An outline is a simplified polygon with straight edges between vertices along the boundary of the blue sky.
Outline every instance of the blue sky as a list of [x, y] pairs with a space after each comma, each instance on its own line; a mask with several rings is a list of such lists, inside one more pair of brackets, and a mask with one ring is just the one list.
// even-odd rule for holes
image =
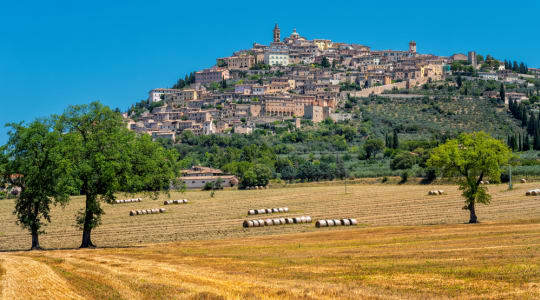
[[215, 63], [215, 58], [229, 55], [236, 49], [249, 48], [253, 42], [266, 43], [271, 41], [274, 23], [279, 23], [283, 36], [289, 35], [294, 28], [306, 38], [326, 38], [341, 42], [352, 42], [368, 45], [375, 49], [406, 49], [410, 40], [416, 40], [419, 52], [445, 55], [472, 50], [504, 59], [509, 58], [525, 62], [531, 67], [540, 67], [540, 25], [537, 14], [540, 10], [540, 1], [451, 1], [438, 4], [434, 1], [356, 1], [349, 3], [334, 1], [188, 1], [81, 1], [23, 1], [2, 1], [0, 19], [0, 143], [6, 142], [6, 130], [2, 125], [8, 122], [28, 121], [55, 113], [61, 113], [69, 104], [79, 104], [99, 100], [110, 106], [124, 110], [131, 104], [147, 97], [147, 92], [152, 88], [169, 87], [181, 76], [193, 70], [208, 67]]

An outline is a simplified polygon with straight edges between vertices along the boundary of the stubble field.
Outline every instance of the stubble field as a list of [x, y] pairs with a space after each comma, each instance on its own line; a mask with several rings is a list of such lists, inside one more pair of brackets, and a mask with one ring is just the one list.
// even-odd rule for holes
[[[336, 183], [332, 185], [273, 189], [258, 191], [218, 191], [213, 199], [208, 192], [191, 192], [171, 198], [189, 198], [191, 204], [168, 206], [165, 214], [130, 217], [129, 210], [162, 207], [162, 201], [145, 200], [141, 203], [106, 205], [102, 226], [95, 231], [94, 240], [97, 245], [111, 248], [88, 250], [53, 250], [36, 252], [14, 251], [0, 253], [0, 299], [350, 299], [431, 298], [488, 299], [538, 299], [540, 295], [540, 198], [524, 196], [525, 190], [537, 187], [534, 183], [516, 185], [516, 190], [510, 191], [503, 185], [489, 186], [493, 199], [491, 206], [479, 206], [478, 213], [482, 224], [474, 225], [462, 224], [468, 220], [458, 190], [453, 186], [387, 185], [350, 185], [345, 195], [343, 185]], [[316, 229], [312, 223], [245, 229], [240, 226], [249, 208], [278, 207], [287, 206], [292, 211], [278, 216], [310, 215], [313, 219], [356, 217], [362, 225], [355, 228], [349, 227]], [[73, 225], [75, 212], [83, 206], [83, 198], [76, 198], [67, 208], [55, 208], [53, 221], [40, 241], [45, 248], [76, 248], [80, 241], [80, 233]], [[12, 201], [0, 201], [0, 246], [2, 250], [29, 248], [29, 236], [13, 224]], [[444, 189], [448, 194], [441, 196], [427, 196], [430, 189]]]

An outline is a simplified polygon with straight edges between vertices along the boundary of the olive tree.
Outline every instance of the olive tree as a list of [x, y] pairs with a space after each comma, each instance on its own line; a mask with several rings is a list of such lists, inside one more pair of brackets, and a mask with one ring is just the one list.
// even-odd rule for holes
[[439, 146], [433, 150], [427, 164], [429, 166], [439, 170], [444, 176], [452, 178], [457, 178], [462, 195], [465, 199], [465, 206], [462, 208], [470, 211], [470, 216], [469, 223], [477, 223], [478, 219], [476, 215], [475, 207], [476, 203], [489, 204], [491, 199], [486, 186], [480, 184], [482, 181], [488, 178], [493, 181], [500, 181], [501, 167], [507, 163], [511, 157], [511, 150], [502, 142], [494, 138], [483, 132], [476, 133], [463, 133], [456, 139], [450, 139], [444, 144]]
[[120, 114], [97, 102], [86, 105], [70, 106], [57, 120], [58, 130], [62, 132], [69, 149], [65, 156], [71, 161], [72, 166], [70, 174], [77, 182], [81, 194], [85, 196], [85, 207], [77, 214], [77, 224], [83, 232], [81, 248], [95, 247], [91, 239], [91, 231], [100, 225], [103, 212], [101, 202], [112, 203], [115, 199], [115, 193], [120, 192], [133, 193], [145, 191], [154, 192], [154, 197], [161, 191], [168, 189], [172, 181], [178, 175], [177, 158], [172, 150], [166, 150], [147, 135], [138, 135], [128, 130]]
[[0, 150], [0, 174], [4, 182], [20, 189], [19, 195], [16, 199], [14, 213], [17, 217], [17, 224], [30, 231], [32, 239], [31, 249], [41, 249], [39, 241], [39, 235], [44, 233], [43, 228], [47, 222], [51, 222], [50, 212], [51, 204], [59, 204], [64, 205], [68, 202], [70, 194], [73, 190], [70, 178], [66, 176], [69, 163], [62, 154], [62, 137], [58, 132], [54, 131], [52, 122], [48, 119], [37, 120], [26, 126], [22, 124], [7, 124], [12, 128], [9, 132], [9, 140]]

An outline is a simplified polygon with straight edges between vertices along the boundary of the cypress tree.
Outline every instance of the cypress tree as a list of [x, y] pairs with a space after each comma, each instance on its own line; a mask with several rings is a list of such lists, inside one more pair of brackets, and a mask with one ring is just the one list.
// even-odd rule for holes
[[524, 138], [523, 152], [524, 151], [529, 151], [530, 149], [530, 141], [529, 136], [527, 133]]
[[392, 148], [394, 149], [398, 149], [399, 145], [399, 142], [398, 133], [396, 129], [394, 129], [393, 137]]
[[500, 88], [500, 92], [499, 90], [501, 101], [504, 102], [505, 102], [505, 88], [503, 83], [501, 83]]

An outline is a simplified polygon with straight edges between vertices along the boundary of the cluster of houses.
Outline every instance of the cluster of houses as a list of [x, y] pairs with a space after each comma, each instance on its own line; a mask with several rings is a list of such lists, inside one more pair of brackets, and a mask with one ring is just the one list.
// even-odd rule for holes
[[355, 117], [351, 114], [337, 112], [340, 101], [350, 96], [365, 96], [381, 93], [388, 89], [405, 88], [422, 84], [430, 80], [440, 80], [450, 72], [449, 64], [456, 60], [471, 59], [471, 55], [458, 54], [448, 57], [417, 53], [415, 41], [411, 41], [407, 51], [389, 50], [376, 51], [365, 45], [340, 43], [324, 39], [309, 40], [294, 30], [291, 35], [282, 39], [277, 23], [273, 30], [273, 41], [268, 45], [254, 43], [251, 49], [237, 51], [230, 56], [217, 59], [215, 66], [195, 72], [195, 83], [183, 89], [154, 89], [149, 92], [149, 102], [164, 102], [162, 106], [135, 118], [129, 118], [129, 129], [148, 133], [156, 138], [163, 137], [175, 140], [177, 135], [188, 129], [197, 135], [219, 133], [251, 133], [257, 124], [294, 119], [296, 126], [300, 126], [300, 119], [307, 119], [316, 123], [328, 118], [335, 120], [345, 120]]

